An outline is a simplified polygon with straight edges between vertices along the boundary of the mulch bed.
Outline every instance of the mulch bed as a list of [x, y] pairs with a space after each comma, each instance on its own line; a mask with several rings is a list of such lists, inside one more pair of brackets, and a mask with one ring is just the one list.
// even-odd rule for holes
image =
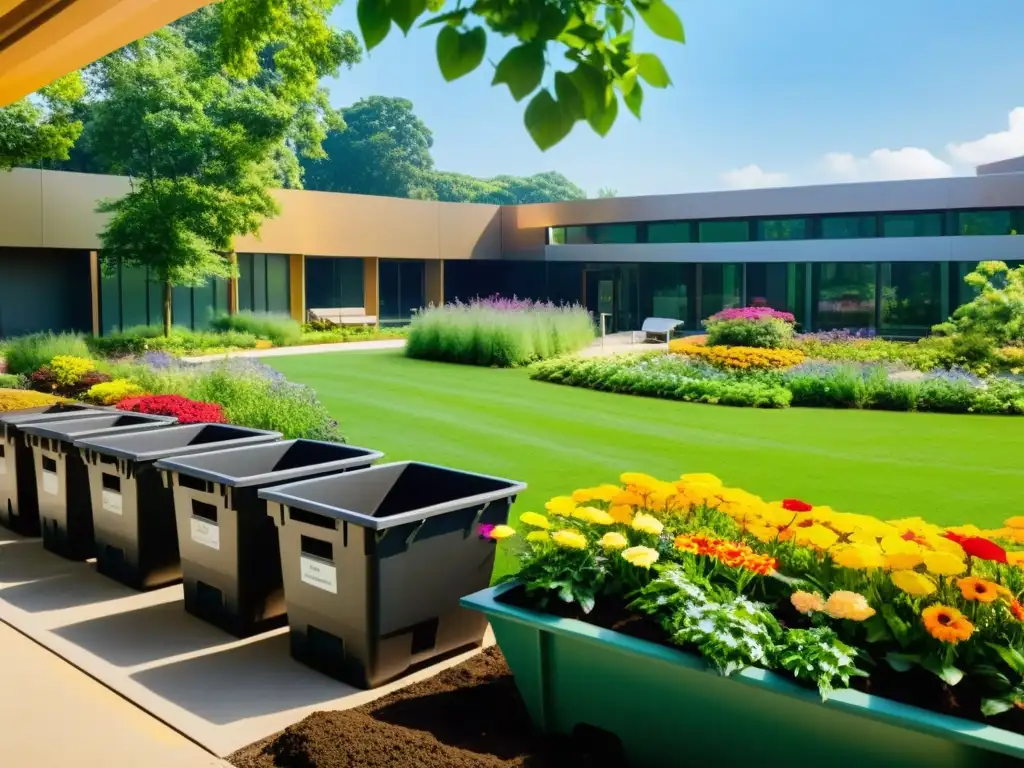
[[317, 712], [282, 732], [234, 753], [228, 760], [239, 768], [494, 768], [501, 766], [528, 766], [542, 768], [571, 768], [587, 766], [617, 768], [627, 764], [611, 745], [598, 736], [579, 735], [576, 739], [540, 736], [535, 734], [506, 662], [497, 647], [492, 647], [464, 662], [423, 681], [394, 692], [364, 706], [348, 710]]

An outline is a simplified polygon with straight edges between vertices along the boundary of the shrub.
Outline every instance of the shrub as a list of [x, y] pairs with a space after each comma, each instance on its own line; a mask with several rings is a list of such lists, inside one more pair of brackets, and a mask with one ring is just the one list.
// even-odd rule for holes
[[76, 397], [96, 384], [110, 380], [110, 376], [94, 369], [95, 365], [92, 360], [71, 356], [56, 356], [50, 364], [41, 367], [30, 376], [30, 387], [38, 391], [58, 394], [67, 397]]
[[0, 389], [0, 412], [8, 412], [38, 407], [60, 402], [65, 399], [52, 395], [34, 391], [15, 389]]
[[726, 309], [710, 317], [703, 323], [707, 331], [707, 345], [718, 345], [769, 348], [785, 347], [793, 339], [795, 319], [792, 314], [775, 310], [767, 307], [747, 307], [738, 309]]
[[287, 314], [244, 311], [233, 315], [222, 315], [211, 320], [211, 327], [216, 331], [245, 333], [272, 341], [274, 345], [283, 346], [297, 343], [301, 337], [302, 325]]
[[972, 301], [959, 307], [949, 322], [938, 327], [936, 331], [987, 339], [991, 345], [1024, 342], [1024, 266], [1013, 269], [1000, 261], [986, 261], [978, 264], [976, 270], [965, 277], [963, 281], [978, 292]]
[[153, 351], [164, 351], [174, 354], [212, 353], [234, 349], [254, 349], [258, 340], [254, 334], [231, 331], [227, 332], [195, 331], [185, 328], [173, 327], [169, 336], [164, 336], [162, 326], [153, 326], [135, 326], [119, 332], [113, 332], [101, 337], [90, 337], [89, 344], [96, 353], [106, 356], [140, 355]]
[[432, 307], [416, 315], [410, 327], [406, 353], [409, 357], [464, 364], [501, 367], [516, 367], [562, 354], [576, 352], [594, 339], [594, 329], [589, 313], [578, 305], [557, 306], [550, 303], [493, 298], [466, 304], [456, 302], [440, 307]]
[[0, 373], [0, 389], [26, 389], [28, 386], [28, 379], [21, 375], [14, 374]]
[[87, 359], [91, 353], [84, 337], [79, 334], [45, 332], [15, 338], [8, 341], [6, 352], [7, 372], [16, 374], [29, 375], [58, 356], [72, 356]]
[[129, 397], [138, 397], [144, 394], [144, 390], [138, 385], [128, 379], [116, 379], [96, 384], [89, 388], [85, 394], [85, 398], [93, 402], [105, 405], [114, 405]]
[[169, 394], [167, 395], [149, 395], [138, 397], [131, 397], [121, 400], [117, 405], [117, 409], [132, 412], [176, 417], [179, 424], [206, 423], [226, 423], [224, 412], [219, 404], [195, 401], [179, 395]]
[[770, 370], [787, 368], [800, 363], [806, 358], [802, 351], [790, 349], [770, 349], [754, 347], [726, 346], [708, 346], [691, 344], [684, 339], [669, 342], [670, 352], [704, 360], [720, 368], [745, 370], [750, 369]]

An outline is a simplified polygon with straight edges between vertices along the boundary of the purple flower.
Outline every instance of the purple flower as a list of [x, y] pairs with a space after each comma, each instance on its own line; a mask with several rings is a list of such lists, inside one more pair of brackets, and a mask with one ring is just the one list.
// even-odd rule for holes
[[735, 320], [762, 321], [776, 319], [791, 324], [795, 324], [795, 318], [792, 313], [776, 310], [766, 306], [750, 306], [742, 308], [727, 308], [709, 317], [708, 322]]
[[480, 524], [478, 527], [478, 532], [481, 539], [491, 539], [491, 535], [495, 527], [495, 524]]
[[176, 358], [168, 352], [160, 351], [152, 351], [144, 354], [141, 359], [143, 363], [156, 370], [163, 370], [178, 367], [178, 362]]
[[876, 330], [869, 328], [863, 328], [859, 329], [838, 329], [834, 330], [800, 334], [797, 338], [800, 341], [816, 341], [827, 344], [835, 344], [857, 340], [870, 339], [876, 337]]

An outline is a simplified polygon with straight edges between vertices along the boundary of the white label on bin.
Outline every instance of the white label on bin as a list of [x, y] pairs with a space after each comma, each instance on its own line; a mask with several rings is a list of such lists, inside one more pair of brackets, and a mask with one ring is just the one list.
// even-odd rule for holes
[[198, 543], [219, 551], [219, 526], [215, 523], [211, 521], [193, 517], [190, 518], [191, 534], [192, 540]]
[[102, 493], [102, 508], [104, 511], [118, 515], [123, 515], [122, 496], [120, 492], [103, 488]]
[[303, 555], [300, 555], [300, 574], [302, 582], [337, 595], [337, 575], [335, 566], [321, 560]]
[[56, 495], [58, 494], [59, 484], [58, 478], [56, 472], [45, 470], [42, 471], [42, 487], [45, 493]]

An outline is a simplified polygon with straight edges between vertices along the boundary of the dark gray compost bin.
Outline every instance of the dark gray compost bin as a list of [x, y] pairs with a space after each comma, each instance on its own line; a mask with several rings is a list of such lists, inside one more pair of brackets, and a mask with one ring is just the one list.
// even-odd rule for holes
[[157, 588], [180, 580], [181, 572], [172, 493], [154, 464], [161, 459], [225, 448], [271, 442], [282, 436], [277, 432], [220, 424], [189, 424], [132, 434], [76, 440], [88, 467], [92, 498], [97, 567], [99, 572], [137, 589]]
[[88, 471], [80, 453], [73, 444], [76, 439], [131, 433], [168, 426], [177, 422], [175, 417], [113, 411], [88, 417], [31, 422], [22, 426], [25, 444], [32, 449], [36, 481], [40, 523], [44, 548], [68, 558], [82, 560], [94, 556], [93, 520]]
[[329, 675], [359, 687], [375, 687], [443, 654], [482, 643], [487, 618], [459, 607], [460, 597], [490, 585], [495, 553], [495, 542], [480, 535], [481, 524], [506, 524], [514, 497], [527, 487], [523, 483], [416, 462], [399, 462], [262, 490], [259, 496], [276, 503], [268, 506], [279, 530], [292, 656]]
[[111, 409], [107, 407], [76, 403], [56, 403], [43, 406], [0, 414], [0, 524], [26, 536], [39, 536], [40, 530], [35, 473], [32, 450], [22, 439], [21, 426], [36, 421], [50, 421], [58, 419], [88, 417]]
[[160, 460], [155, 467], [164, 471], [173, 490], [186, 610], [241, 638], [286, 624], [286, 614], [277, 527], [267, 513], [267, 502], [257, 496], [260, 489], [295, 480], [367, 467], [383, 455], [379, 452], [343, 444], [305, 440], [291, 440]]

